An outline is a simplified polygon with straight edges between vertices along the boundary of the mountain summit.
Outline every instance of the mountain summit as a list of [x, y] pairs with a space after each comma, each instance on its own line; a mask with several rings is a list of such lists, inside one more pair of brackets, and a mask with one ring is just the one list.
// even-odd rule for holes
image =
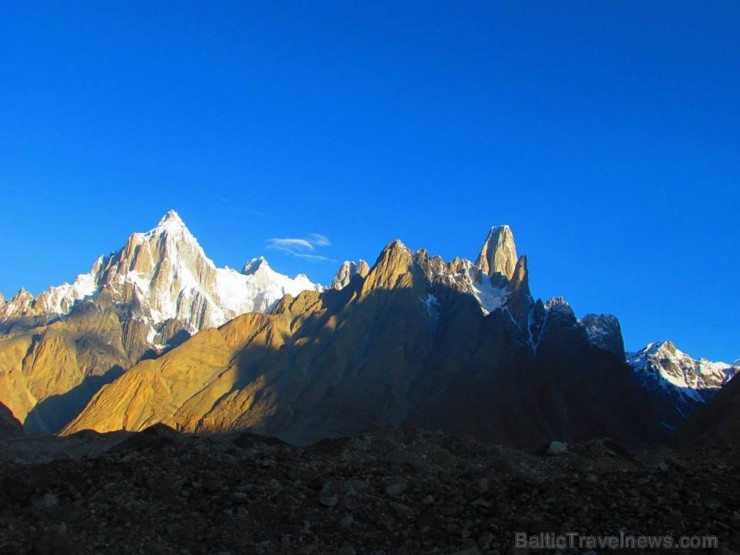
[[477, 259], [476, 264], [486, 275], [491, 276], [499, 274], [510, 280], [514, 273], [518, 259], [513, 233], [508, 225], [492, 227]]
[[168, 212], [150, 232], [132, 234], [121, 250], [99, 259], [88, 274], [34, 297], [25, 290], [0, 306], [0, 399], [29, 431], [139, 430], [160, 422], [185, 431], [251, 430], [301, 443], [358, 432], [378, 424], [408, 424], [466, 433], [494, 442], [534, 445], [553, 439], [573, 441], [606, 436], [639, 446], [665, 437], [738, 370], [690, 359], [669, 343], [651, 345], [627, 359], [618, 318], [607, 314], [588, 314], [579, 319], [564, 298], [535, 299], [530, 292], [527, 256], [519, 256], [509, 226], [491, 227], [475, 263], [460, 257], [448, 262], [421, 249], [413, 252], [398, 239], [386, 245], [371, 268], [363, 262], [342, 264], [329, 290], [310, 282], [304, 274], [291, 279], [274, 271], [263, 257], [251, 258], [240, 271], [216, 267], [175, 212]]
[[681, 427], [689, 416], [717, 395], [724, 386], [736, 375], [740, 372], [740, 364], [730, 364], [722, 362], [712, 362], [705, 359], [695, 359], [678, 349], [672, 341], [654, 342], [639, 351], [627, 355], [628, 359], [643, 387], [651, 393], [651, 398], [664, 416], [663, 422], [665, 426], [674, 429]]
[[217, 327], [245, 312], [263, 312], [269, 310], [286, 294], [296, 295], [306, 289], [321, 291], [322, 287], [309, 281], [304, 274], [293, 279], [272, 270], [263, 258], [248, 261], [243, 272], [215, 266], [177, 213], [171, 209], [150, 231], [132, 234], [120, 250], [98, 259], [89, 273], [79, 275], [73, 283], [51, 288], [35, 297], [23, 289], [9, 302], [0, 303], [0, 348], [0, 359], [4, 360], [9, 372], [0, 373], [0, 397], [30, 431], [55, 430], [84, 406], [87, 399], [102, 385], [142, 358], [153, 356], [179, 343], [202, 329]]
[[[658, 438], [664, 433], [644, 391], [616, 345], [621, 345], [621, 332], [615, 318], [603, 314], [578, 320], [565, 300], [535, 301], [529, 291], [526, 256], [518, 257], [510, 228], [492, 227], [477, 263], [459, 258], [448, 262], [422, 249], [414, 253], [398, 239], [386, 245], [369, 271], [344, 263], [331, 290], [286, 295], [270, 314], [243, 314], [219, 328], [199, 334], [155, 360], [142, 361], [96, 395], [78, 417], [65, 428], [64, 434], [91, 428], [102, 432], [121, 429], [140, 430], [157, 421], [188, 432], [246, 429], [300, 443], [355, 433], [377, 424], [408, 424], [468, 433], [491, 441], [535, 445], [549, 439], [579, 440], [607, 435], [635, 445]], [[256, 260], [248, 269], [260, 273], [263, 263]]]

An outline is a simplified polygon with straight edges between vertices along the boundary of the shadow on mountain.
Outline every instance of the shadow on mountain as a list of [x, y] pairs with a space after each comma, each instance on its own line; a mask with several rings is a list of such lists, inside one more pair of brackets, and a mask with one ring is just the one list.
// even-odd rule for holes
[[23, 426], [26, 433], [56, 433], [60, 430], [82, 411], [95, 394], [104, 386], [112, 382], [123, 374], [123, 369], [116, 365], [102, 375], [86, 377], [79, 385], [63, 394], [51, 396], [38, 403], [28, 414]]
[[[553, 439], [577, 442], [607, 436], [632, 447], [641, 447], [668, 439], [648, 396], [623, 358], [593, 346], [575, 320], [551, 318], [538, 345], [532, 346], [530, 333], [505, 310], [496, 310], [485, 316], [471, 296], [437, 283], [424, 292], [415, 287], [374, 290], [361, 296], [362, 279], [354, 279], [344, 290], [324, 292], [320, 308], [309, 313], [291, 313], [295, 333], [277, 350], [247, 344], [237, 357], [238, 374], [228, 401], [235, 407], [247, 407], [247, 417], [237, 417], [235, 429], [248, 429], [296, 444], [309, 444], [324, 438], [348, 436], [378, 425], [410, 425], [470, 435], [489, 442], [532, 447]], [[290, 306], [277, 306], [276, 313], [290, 312]], [[426, 294], [432, 294], [436, 304], [424, 303]]]
[[740, 379], [736, 375], [708, 403], [693, 414], [686, 423], [678, 432], [672, 443], [675, 448], [685, 452], [692, 452], [701, 447], [708, 447], [736, 453], [740, 452]]

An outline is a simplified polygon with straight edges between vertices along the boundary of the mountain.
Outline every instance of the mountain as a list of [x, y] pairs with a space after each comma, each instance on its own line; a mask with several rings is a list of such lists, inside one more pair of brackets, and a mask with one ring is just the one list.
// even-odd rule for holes
[[476, 263], [458, 258], [448, 263], [422, 249], [413, 254], [400, 240], [389, 243], [366, 275], [340, 270], [337, 288], [285, 296], [269, 314], [244, 314], [216, 329], [205, 330], [158, 358], [141, 362], [97, 393], [81, 414], [65, 428], [64, 434], [84, 430], [141, 430], [158, 421], [187, 432], [246, 429], [300, 443], [354, 433], [379, 424], [408, 424], [469, 434], [486, 440], [532, 446], [554, 438], [570, 441], [606, 436], [637, 446], [666, 436], [647, 394], [625, 360], [618, 321], [609, 315], [589, 315], [579, 321], [564, 299], [534, 300], [529, 289], [527, 258], [517, 256], [512, 232], [507, 226], [492, 227]]
[[0, 306], [0, 376], [0, 399], [6, 403], [29, 431], [57, 431], [80, 411], [95, 392], [142, 358], [150, 358], [178, 344], [200, 330], [219, 326], [241, 313], [268, 310], [286, 293], [295, 295], [304, 290], [322, 290], [321, 286], [311, 283], [304, 274], [292, 279], [273, 271], [264, 258], [249, 260], [241, 273], [231, 268], [216, 268], [175, 211], [170, 211], [147, 233], [134, 233], [120, 250], [97, 260], [89, 273], [78, 276], [74, 283], [51, 288], [36, 297], [24, 290]]
[[241, 273], [229, 268], [216, 268], [175, 211], [169, 211], [155, 228], [145, 233], [133, 233], [120, 251], [98, 259], [89, 273], [78, 276], [74, 283], [51, 288], [35, 298], [23, 289], [0, 309], [0, 320], [16, 325], [19, 319], [41, 319], [46, 321], [68, 313], [83, 300], [106, 293], [117, 303], [132, 303], [136, 309], [135, 316], [147, 325], [147, 339], [150, 345], [164, 344], [169, 338], [173, 321], [191, 334], [208, 327], [217, 327], [239, 314], [252, 311], [265, 311], [286, 293], [296, 294], [305, 289], [322, 289], [302, 274], [293, 279], [273, 271], [263, 257], [248, 261]]
[[712, 362], [705, 359], [696, 360], [680, 350], [670, 341], [651, 343], [640, 351], [628, 354], [628, 359], [643, 387], [651, 393], [651, 399], [663, 416], [663, 424], [672, 429], [681, 427], [693, 413], [716, 395], [730, 379], [740, 371], [740, 365], [732, 365], [721, 362]]
[[735, 375], [706, 405], [697, 410], [677, 433], [674, 444], [679, 449], [690, 452], [694, 452], [700, 447], [707, 447], [724, 450], [728, 450], [735, 453], [735, 461], [740, 450], [740, 378]]
[[329, 287], [332, 289], [341, 289], [349, 284], [352, 278], [356, 275], [358, 275], [363, 278], [369, 273], [370, 268], [366, 262], [362, 259], [356, 263], [352, 261], [346, 261], [341, 265], [331, 283]]

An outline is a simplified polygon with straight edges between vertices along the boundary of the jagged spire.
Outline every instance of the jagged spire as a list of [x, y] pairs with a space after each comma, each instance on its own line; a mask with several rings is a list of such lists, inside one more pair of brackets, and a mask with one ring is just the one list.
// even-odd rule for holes
[[513, 233], [508, 225], [492, 227], [476, 261], [476, 266], [484, 273], [490, 276], [497, 274], [501, 274], [510, 280], [514, 274], [518, 260]]
[[413, 287], [413, 278], [412, 273], [414, 265], [413, 253], [398, 239], [388, 244], [380, 254], [375, 264], [368, 274], [363, 287], [363, 294], [376, 288], [385, 289]]
[[370, 269], [368, 263], [361, 259], [356, 263], [353, 261], [345, 261], [340, 267], [330, 285], [330, 288], [339, 290], [347, 286], [355, 275], [359, 275], [364, 278], [369, 273]]

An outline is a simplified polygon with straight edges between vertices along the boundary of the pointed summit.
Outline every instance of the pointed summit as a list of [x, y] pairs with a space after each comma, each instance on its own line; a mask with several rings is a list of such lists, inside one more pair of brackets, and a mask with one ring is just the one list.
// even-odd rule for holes
[[413, 286], [413, 272], [415, 264], [411, 250], [397, 239], [387, 245], [380, 254], [374, 266], [367, 275], [363, 288], [363, 293], [378, 288], [384, 289], [407, 288]]
[[490, 276], [500, 274], [510, 280], [514, 274], [518, 260], [513, 233], [508, 225], [492, 227], [477, 259], [475, 265], [484, 273]]
[[160, 219], [156, 227], [144, 235], [148, 237], [163, 235], [174, 235], [179, 236], [192, 237], [192, 235], [183, 221], [175, 210], [170, 210]]
[[245, 263], [242, 269], [242, 274], [247, 275], [252, 275], [256, 273], [261, 269], [266, 269], [271, 270], [271, 269], [267, 261], [263, 256], [261, 256], [251, 259]]
[[346, 261], [341, 265], [336, 274], [329, 287], [332, 289], [341, 289], [347, 286], [355, 275], [359, 275], [363, 278], [369, 273], [370, 269], [368, 265], [364, 260], [360, 259], [356, 264], [354, 261]]
[[184, 223], [177, 212], [174, 210], [170, 210], [159, 220], [158, 227], [170, 224], [176, 224], [184, 226]]

